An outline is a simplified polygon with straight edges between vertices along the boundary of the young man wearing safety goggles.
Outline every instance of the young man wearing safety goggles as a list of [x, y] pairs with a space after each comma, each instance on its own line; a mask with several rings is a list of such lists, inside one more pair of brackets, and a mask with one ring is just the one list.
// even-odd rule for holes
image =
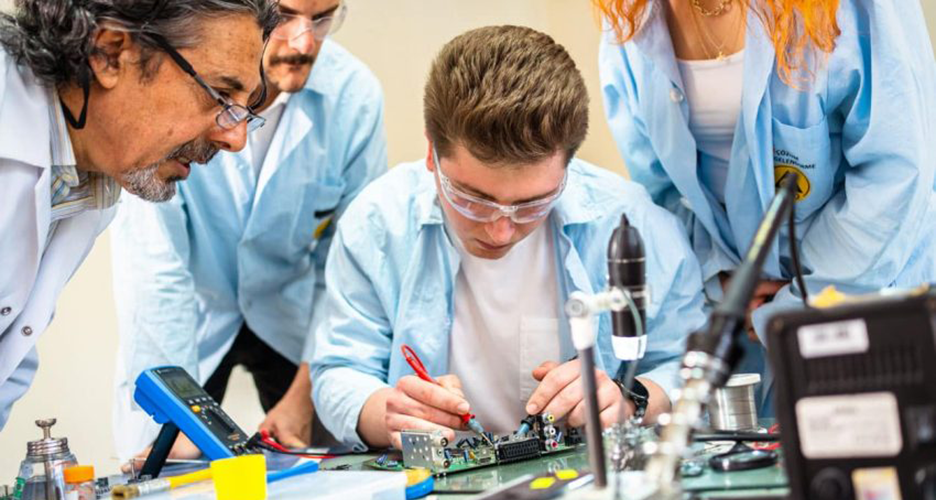
[[[397, 167], [364, 190], [341, 219], [326, 268], [329, 315], [317, 331], [316, 350], [311, 367], [316, 407], [323, 422], [338, 439], [357, 448], [400, 445], [400, 430], [440, 430], [451, 440], [463, 427], [461, 416], [471, 411], [488, 430], [500, 435], [515, 430], [524, 416], [546, 411], [576, 427], [584, 423], [580, 375], [562, 306], [572, 291], [596, 292], [607, 286], [607, 243], [623, 212], [641, 232], [647, 248], [647, 280], [653, 294], [647, 309], [648, 349], [639, 366], [639, 379], [649, 394], [645, 413], [647, 423], [669, 408], [668, 391], [674, 386], [685, 335], [704, 324], [702, 286], [698, 265], [675, 217], [653, 204], [643, 188], [573, 157], [588, 131], [588, 98], [582, 78], [567, 52], [546, 35], [527, 28], [504, 26], [472, 30], [448, 43], [435, 60], [425, 89], [424, 114], [429, 145], [426, 160]], [[611, 322], [606, 315], [598, 323], [599, 405], [604, 426], [636, 408], [608, 375], [620, 368], [610, 346]], [[417, 378], [401, 354], [403, 344], [412, 347], [441, 386]]]

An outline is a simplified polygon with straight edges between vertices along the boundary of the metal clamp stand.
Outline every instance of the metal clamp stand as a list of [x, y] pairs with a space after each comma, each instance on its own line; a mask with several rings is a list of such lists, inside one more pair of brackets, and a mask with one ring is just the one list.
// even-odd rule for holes
[[627, 298], [620, 289], [613, 289], [593, 295], [577, 291], [571, 294], [565, 306], [566, 312], [570, 319], [570, 326], [573, 343], [577, 351], [581, 363], [586, 419], [585, 431], [590, 465], [594, 478], [594, 487], [600, 489], [605, 488], [607, 484], [607, 475], [601, 425], [600, 421], [594, 358], [595, 332], [593, 320], [594, 315], [604, 311], [619, 311], [629, 306]]
[[746, 308], [760, 277], [764, 262], [780, 229], [781, 224], [788, 219], [793, 208], [794, 194], [797, 179], [795, 174], [789, 174], [780, 181], [780, 186], [761, 223], [746, 256], [737, 269], [726, 292], [725, 300], [716, 307], [711, 316], [707, 329], [693, 333], [689, 338], [680, 373], [684, 382], [669, 419], [646, 467], [647, 480], [655, 484], [657, 489], [656, 498], [681, 498], [677, 472], [680, 462], [687, 451], [692, 433], [702, 418], [702, 411], [715, 389], [724, 385], [742, 355], [737, 339], [743, 334]]
[[163, 425], [153, 446], [140, 472], [139, 477], [142, 478], [156, 479], [161, 472], [167, 460], [169, 454], [180, 432], [179, 428], [170, 421]]

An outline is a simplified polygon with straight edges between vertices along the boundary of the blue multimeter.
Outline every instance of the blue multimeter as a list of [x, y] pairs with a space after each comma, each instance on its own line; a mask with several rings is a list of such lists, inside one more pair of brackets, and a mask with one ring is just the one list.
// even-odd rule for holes
[[231, 457], [255, 452], [249, 442], [250, 437], [223, 411], [218, 403], [181, 367], [166, 366], [146, 370], [137, 378], [134, 398], [138, 405], [163, 427], [150, 455], [141, 472], [156, 478], [180, 430], [211, 460]]

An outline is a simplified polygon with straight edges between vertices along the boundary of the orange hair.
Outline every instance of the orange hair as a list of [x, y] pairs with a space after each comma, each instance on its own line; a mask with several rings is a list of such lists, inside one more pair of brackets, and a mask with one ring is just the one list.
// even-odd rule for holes
[[[812, 75], [809, 60], [817, 49], [827, 54], [831, 54], [840, 31], [836, 18], [839, 0], [737, 0], [745, 9], [756, 3], [757, 13], [769, 34], [776, 53], [776, 68], [781, 80], [790, 85], [801, 79], [797, 75]], [[619, 42], [623, 43], [633, 38], [640, 28], [648, 6], [648, 0], [592, 0], [599, 14], [606, 19], [614, 31]]]

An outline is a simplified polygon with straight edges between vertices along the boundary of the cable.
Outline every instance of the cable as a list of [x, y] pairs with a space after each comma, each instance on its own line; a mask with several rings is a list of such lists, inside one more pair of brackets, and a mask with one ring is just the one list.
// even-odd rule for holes
[[[641, 337], [646, 334], [641, 316], [635, 302], [627, 290], [621, 290], [629, 311], [634, 319], [635, 328], [637, 337]], [[627, 370], [623, 379], [621, 378], [624, 367], [624, 363], [621, 364], [616, 378], [621, 381], [627, 391], [633, 390], [633, 381], [636, 375], [636, 370], [639, 363], [639, 358], [627, 363]]]
[[[625, 366], [623, 361], [615, 378], [621, 382], [627, 393], [631, 394], [639, 363], [640, 357], [626, 363], [627, 368], [625, 373], [623, 370]], [[622, 290], [626, 302], [629, 310], [634, 320], [635, 328], [638, 338], [646, 334], [641, 316], [633, 299], [628, 291]], [[627, 406], [622, 404], [618, 422], [624, 422], [627, 418], [625, 411]]]
[[644, 325], [641, 320], [641, 316], [635, 301], [633, 299], [629, 291], [621, 288], [621, 291], [627, 304], [629, 310], [634, 318], [635, 324], [635, 336], [640, 337], [645, 334]]
[[768, 428], [768, 434], [772, 436], [777, 436], [776, 441], [771, 443], [763, 442], [758, 442], [753, 444], [752, 447], [756, 449], [771, 450], [775, 450], [780, 448], [782, 443], [779, 437], [780, 435], [780, 428], [778, 423], [775, 423]]
[[334, 454], [311, 454], [291, 451], [271, 438], [267, 430], [263, 430], [251, 437], [251, 444], [263, 449], [274, 453], [313, 459], [328, 459], [335, 458], [342, 455]]
[[808, 291], [806, 288], [801, 266], [799, 256], [798, 246], [795, 229], [796, 228], [795, 215], [795, 204], [790, 211], [788, 223], [789, 225], [789, 243], [792, 263], [794, 269], [795, 279], [798, 287], [800, 288], [802, 301], [806, 307], [810, 307]]

